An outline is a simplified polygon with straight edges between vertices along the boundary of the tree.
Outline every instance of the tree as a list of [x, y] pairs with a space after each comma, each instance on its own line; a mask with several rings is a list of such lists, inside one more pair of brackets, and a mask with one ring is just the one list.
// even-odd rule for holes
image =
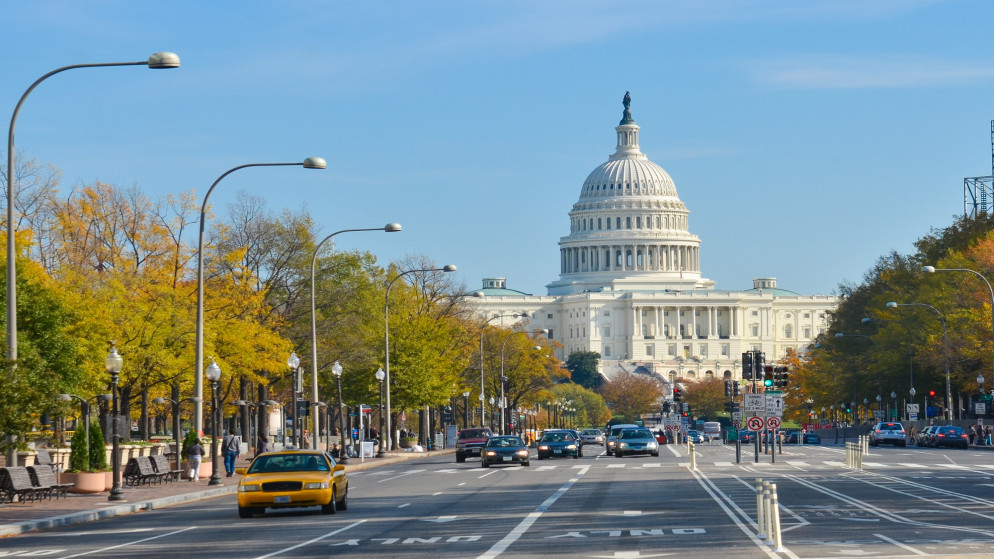
[[84, 472], [90, 470], [89, 451], [89, 446], [86, 431], [84, 427], [79, 425], [74, 433], [71, 442], [71, 448], [69, 461], [70, 463], [70, 470], [76, 472]]
[[713, 421], [718, 412], [724, 410], [724, 379], [712, 377], [698, 380], [692, 383], [685, 384], [683, 399], [690, 407], [695, 417], [706, 417]]
[[599, 360], [601, 356], [598, 352], [586, 351], [571, 353], [567, 359], [566, 364], [566, 368], [570, 371], [572, 380], [575, 383], [586, 388], [595, 390], [599, 388], [603, 385], [604, 379], [599, 372]]
[[659, 412], [662, 399], [664, 395], [662, 383], [656, 378], [648, 375], [640, 375], [624, 372], [619, 374], [601, 388], [600, 393], [614, 414], [621, 416], [624, 420], [633, 421], [639, 419], [642, 414], [655, 413]]
[[550, 391], [552, 396], [549, 401], [557, 400], [562, 401], [566, 400], [571, 402], [572, 407], [576, 410], [575, 423], [579, 426], [599, 427], [605, 425], [611, 418], [611, 412], [601, 395], [576, 383], [567, 383], [554, 385]]
[[89, 466], [91, 471], [106, 471], [108, 467], [106, 452], [106, 445], [102, 429], [98, 420], [94, 419], [91, 421], [90, 432], [89, 457]]

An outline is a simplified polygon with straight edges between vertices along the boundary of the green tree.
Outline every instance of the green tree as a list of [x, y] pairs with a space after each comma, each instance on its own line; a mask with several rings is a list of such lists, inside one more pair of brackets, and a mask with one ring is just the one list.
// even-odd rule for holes
[[89, 449], [86, 433], [86, 429], [81, 425], [74, 432], [71, 442], [71, 448], [69, 460], [70, 464], [70, 470], [76, 472], [84, 472], [90, 470]]
[[90, 430], [89, 461], [89, 466], [92, 471], [106, 471], [108, 467], [106, 452], [106, 445], [101, 426], [99, 420], [94, 419], [91, 423]]
[[571, 353], [567, 359], [566, 364], [566, 368], [570, 371], [572, 382], [589, 389], [595, 390], [601, 387], [604, 381], [603, 377], [599, 374], [599, 360], [601, 356], [598, 352], [588, 351]]

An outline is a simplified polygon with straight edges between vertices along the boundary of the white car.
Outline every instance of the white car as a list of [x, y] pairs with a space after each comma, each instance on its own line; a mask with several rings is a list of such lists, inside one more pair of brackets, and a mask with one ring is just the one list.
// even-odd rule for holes
[[604, 435], [602, 431], [598, 429], [585, 429], [581, 431], [581, 439], [584, 444], [604, 444]]

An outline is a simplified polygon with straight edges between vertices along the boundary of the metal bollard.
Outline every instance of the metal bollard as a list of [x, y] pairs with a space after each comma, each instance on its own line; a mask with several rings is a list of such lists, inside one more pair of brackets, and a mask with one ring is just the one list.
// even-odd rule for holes
[[782, 551], [782, 537], [781, 533], [779, 509], [776, 483], [772, 483], [770, 487], [771, 491], [770, 506], [769, 515], [771, 519], [770, 524], [770, 530], [773, 535], [773, 544], [776, 551]]
[[758, 537], [763, 538], [765, 537], [765, 528], [763, 494], [764, 481], [760, 478], [755, 478], [756, 497], [757, 509], [757, 523]]
[[691, 469], [696, 471], [696, 457], [695, 446], [692, 442], [688, 444], [688, 451], [690, 458]]

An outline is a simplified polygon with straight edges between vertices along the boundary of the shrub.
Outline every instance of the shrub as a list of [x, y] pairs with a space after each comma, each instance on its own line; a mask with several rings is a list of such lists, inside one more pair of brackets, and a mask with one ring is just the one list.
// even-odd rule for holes
[[181, 456], [187, 456], [187, 448], [192, 445], [193, 445], [197, 438], [196, 430], [195, 432], [192, 428], [190, 431], [188, 431], [182, 442]]
[[71, 448], [69, 460], [70, 470], [76, 472], [82, 472], [90, 469], [89, 447], [88, 449], [86, 432], [85, 428], [77, 428], [74, 433], [71, 442]]
[[91, 470], [98, 471], [104, 471], [108, 470], [105, 442], [102, 430], [98, 420], [93, 420], [90, 429], [89, 464]]

